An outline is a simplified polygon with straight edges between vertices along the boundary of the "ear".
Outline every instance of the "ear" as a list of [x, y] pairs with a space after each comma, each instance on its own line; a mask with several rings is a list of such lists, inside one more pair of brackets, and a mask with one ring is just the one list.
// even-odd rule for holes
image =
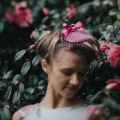
[[48, 73], [49, 69], [49, 66], [45, 59], [42, 59], [41, 61], [41, 65], [44, 72], [47, 73]]

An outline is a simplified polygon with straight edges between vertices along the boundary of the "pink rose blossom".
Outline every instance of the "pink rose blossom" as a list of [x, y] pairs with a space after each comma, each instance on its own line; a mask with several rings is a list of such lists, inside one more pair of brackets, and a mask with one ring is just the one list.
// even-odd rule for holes
[[118, 44], [113, 44], [111, 43], [109, 44], [105, 44], [101, 45], [101, 50], [104, 50], [104, 54], [105, 53], [107, 57], [107, 61], [109, 61], [110, 65], [113, 67], [120, 67], [120, 46], [116, 45]]
[[111, 54], [111, 52], [115, 50], [120, 47], [120, 46], [116, 45], [118, 44], [109, 43], [108, 45], [109, 49], [106, 49], [105, 52], [107, 56]]
[[32, 13], [31, 15], [31, 10], [28, 8], [24, 9], [19, 9], [17, 13], [16, 12], [16, 17], [15, 22], [21, 27], [28, 27], [30, 23], [31, 24], [33, 22]]
[[107, 60], [111, 63], [109, 64], [113, 67], [120, 67], [120, 46], [113, 46], [115, 47], [110, 47], [112, 48], [108, 51], [107, 56]]
[[102, 44], [100, 47], [101, 51], [102, 50], [110, 49], [109, 48], [108, 44], [104, 43], [106, 44]]
[[15, 22], [16, 23], [21, 27], [28, 27], [33, 21], [33, 19], [31, 11], [29, 8], [25, 8], [27, 7], [27, 2], [25, 1], [19, 3], [17, 2], [12, 1], [11, 3], [13, 7], [14, 5], [15, 9], [15, 13], [13, 13], [13, 12], [9, 10], [6, 12], [6, 16], [10, 22]]
[[71, 4], [69, 8], [68, 6], [66, 9], [68, 18], [71, 19], [74, 17], [76, 10], [75, 6], [73, 5], [75, 4]]
[[5, 15], [9, 21], [11, 23], [15, 21], [15, 14], [10, 10], [8, 10], [5, 14]]

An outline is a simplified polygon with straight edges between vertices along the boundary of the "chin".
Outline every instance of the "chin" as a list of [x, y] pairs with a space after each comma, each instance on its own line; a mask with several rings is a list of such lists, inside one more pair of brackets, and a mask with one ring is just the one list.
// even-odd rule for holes
[[68, 95], [64, 95], [65, 98], [69, 99], [74, 97], [76, 95], [70, 94]]

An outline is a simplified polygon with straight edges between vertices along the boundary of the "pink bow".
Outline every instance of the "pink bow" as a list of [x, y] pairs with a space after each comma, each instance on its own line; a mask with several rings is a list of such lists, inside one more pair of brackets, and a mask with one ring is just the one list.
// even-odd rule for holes
[[63, 23], [63, 27], [62, 25], [63, 29], [61, 33], [61, 34], [63, 37], [67, 37], [70, 33], [72, 31], [79, 30], [77, 29], [84, 28], [83, 24], [81, 24], [83, 23], [79, 21], [75, 24], [72, 24], [70, 25], [66, 23]]

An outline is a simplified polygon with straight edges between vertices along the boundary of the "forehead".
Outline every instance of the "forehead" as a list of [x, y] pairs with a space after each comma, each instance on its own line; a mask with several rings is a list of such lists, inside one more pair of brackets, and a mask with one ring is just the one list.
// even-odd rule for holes
[[65, 67], [70, 68], [86, 69], [90, 66], [86, 63], [86, 62], [85, 58], [82, 56], [72, 52], [72, 51], [67, 50], [65, 49], [61, 49], [61, 51], [60, 49], [54, 59], [52, 59], [52, 63], [56, 65], [57, 66]]

